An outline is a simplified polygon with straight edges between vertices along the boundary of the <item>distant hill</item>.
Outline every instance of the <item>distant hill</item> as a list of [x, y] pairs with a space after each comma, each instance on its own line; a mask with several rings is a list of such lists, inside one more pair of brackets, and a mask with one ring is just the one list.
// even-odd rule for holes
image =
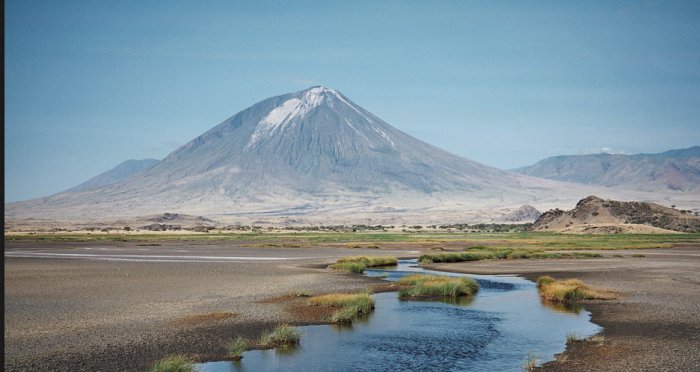
[[65, 191], [68, 192], [79, 192], [97, 189], [112, 185], [122, 181], [156, 164], [160, 160], [154, 159], [147, 159], [137, 160], [131, 159], [123, 162], [113, 168], [94, 177], [76, 186]]
[[564, 211], [557, 209], [550, 210], [541, 215], [531, 227], [532, 231], [578, 232], [587, 233], [658, 232], [664, 232], [669, 230], [683, 232], [700, 232], [700, 217], [695, 216], [691, 211], [679, 210], [652, 203], [638, 202], [627, 202], [601, 199], [595, 196], [590, 196], [578, 202], [574, 210]]
[[533, 165], [515, 170], [518, 172], [527, 175], [561, 181], [608, 186], [615, 186], [633, 190], [657, 192], [670, 190], [683, 192], [694, 191], [700, 192], [700, 145], [685, 149], [672, 150], [656, 154], [623, 155], [619, 154], [606, 154], [559, 156], [548, 158], [538, 162]]

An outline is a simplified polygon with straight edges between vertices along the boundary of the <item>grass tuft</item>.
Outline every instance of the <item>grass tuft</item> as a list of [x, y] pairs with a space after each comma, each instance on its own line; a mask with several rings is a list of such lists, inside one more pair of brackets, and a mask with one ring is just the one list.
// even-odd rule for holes
[[248, 346], [248, 344], [246, 340], [239, 336], [229, 347], [228, 352], [228, 357], [235, 360], [240, 360], [244, 351], [245, 351]]
[[190, 372], [195, 370], [194, 363], [192, 359], [184, 355], [173, 355], [162, 359], [153, 364], [150, 370], [152, 372]]
[[338, 323], [351, 323], [356, 318], [369, 314], [374, 308], [374, 302], [369, 293], [346, 294], [344, 293], [336, 293], [312, 297], [308, 301], [309, 305], [339, 308], [331, 317], [331, 322]]
[[614, 292], [591, 287], [580, 280], [575, 279], [557, 280], [548, 276], [542, 276], [537, 279], [537, 285], [541, 297], [545, 300], [550, 301], [563, 302], [579, 300], [597, 300], [595, 299], [606, 300], [613, 299], [617, 297]]
[[265, 334], [260, 338], [259, 345], [262, 348], [266, 348], [287, 347], [295, 345], [299, 343], [301, 336], [300, 331], [295, 327], [287, 325], [279, 325], [271, 333]]
[[530, 352], [527, 356], [523, 366], [524, 371], [532, 371], [536, 370], [540, 359], [538, 355], [534, 353]]
[[567, 343], [567, 344], [575, 342], [580, 341], [582, 340], [581, 336], [576, 333], [568, 333], [566, 337]]
[[556, 281], [553, 277], [546, 275], [537, 278], [536, 283], [538, 289], [542, 289], [542, 287], [546, 286]]
[[478, 291], [478, 285], [474, 279], [463, 277], [453, 277], [417, 274], [403, 277], [397, 283], [406, 287], [399, 289], [399, 297], [404, 298], [427, 297], [433, 296], [450, 297], [466, 296], [474, 294]]
[[350, 257], [345, 257], [338, 259], [336, 263], [328, 266], [333, 269], [361, 273], [368, 267], [372, 267], [393, 265], [397, 265], [397, 258], [390, 256], [352, 256]]

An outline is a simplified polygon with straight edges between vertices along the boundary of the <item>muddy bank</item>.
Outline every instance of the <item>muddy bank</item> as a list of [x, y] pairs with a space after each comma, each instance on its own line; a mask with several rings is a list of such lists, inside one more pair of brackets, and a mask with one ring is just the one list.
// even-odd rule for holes
[[[332, 273], [317, 266], [347, 255], [371, 253], [356, 249], [324, 248], [302, 249], [268, 248], [237, 248], [229, 242], [192, 245], [181, 242], [164, 242], [159, 246], [145, 246], [134, 243], [46, 243], [6, 242], [5, 252], [30, 252], [73, 255], [80, 258], [5, 257], [5, 371], [32, 370], [77, 371], [112, 370], [145, 370], [157, 359], [175, 353], [194, 354], [202, 361], [221, 359], [230, 343], [238, 336], [254, 339], [280, 323], [317, 324], [323, 314], [307, 314], [300, 318], [288, 308], [294, 301], [271, 302], [266, 299], [303, 291], [311, 294], [360, 290], [382, 281], [355, 275]], [[224, 257], [229, 259], [200, 262], [203, 258]], [[389, 254], [408, 255], [412, 253], [398, 250]], [[245, 257], [246, 261], [235, 261], [230, 257]], [[285, 261], [274, 258], [291, 258]]]
[[623, 293], [619, 299], [610, 301], [586, 303], [585, 308], [592, 312], [592, 321], [604, 327], [602, 341], [584, 341], [571, 343], [555, 362], [548, 363], [541, 369], [551, 371], [621, 371], [700, 370], [700, 245], [683, 245], [671, 249], [628, 251], [601, 251], [606, 257], [601, 259], [498, 261], [488, 261], [433, 265], [434, 269], [479, 274], [519, 274], [533, 280], [543, 273], [558, 278], [580, 278], [593, 285], [612, 289]]

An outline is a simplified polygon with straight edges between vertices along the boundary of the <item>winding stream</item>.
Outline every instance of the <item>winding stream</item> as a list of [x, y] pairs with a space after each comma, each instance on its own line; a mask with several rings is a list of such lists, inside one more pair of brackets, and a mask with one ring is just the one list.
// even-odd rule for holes
[[[553, 360], [555, 354], [564, 351], [568, 333], [588, 338], [602, 328], [590, 322], [590, 313], [581, 308], [551, 307], [541, 303], [535, 284], [528, 280], [513, 276], [490, 276], [468, 275], [479, 281], [480, 289], [475, 297], [454, 302], [401, 301], [395, 292], [374, 294], [376, 309], [367, 319], [355, 321], [351, 327], [341, 327], [329, 325], [299, 327], [302, 332], [301, 344], [295, 348], [287, 349], [247, 351], [240, 362], [215, 362], [199, 364], [199, 370], [203, 372], [256, 371], [279, 370], [291, 371], [436, 370], [463, 371], [521, 371], [529, 355], [536, 355], [540, 362]], [[465, 275], [425, 270], [417, 266], [415, 260], [401, 260], [396, 268], [365, 271], [367, 276], [380, 276], [392, 282], [409, 273], [426, 273], [439, 275], [460, 276]]]

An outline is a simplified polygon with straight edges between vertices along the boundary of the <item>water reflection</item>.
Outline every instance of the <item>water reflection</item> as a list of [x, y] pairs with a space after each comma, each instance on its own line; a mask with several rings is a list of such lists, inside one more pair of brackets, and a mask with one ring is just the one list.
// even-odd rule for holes
[[450, 297], [434, 296], [422, 296], [424, 297], [404, 298], [399, 298], [400, 301], [404, 301], [423, 302], [439, 302], [452, 305], [459, 306], [467, 306], [471, 304], [474, 300], [474, 296], [461, 296], [454, 298]]
[[548, 301], [541, 299], [541, 304], [545, 307], [553, 311], [562, 313], [579, 314], [583, 309], [583, 307], [577, 304], [571, 303], [560, 302], [556, 302]]

